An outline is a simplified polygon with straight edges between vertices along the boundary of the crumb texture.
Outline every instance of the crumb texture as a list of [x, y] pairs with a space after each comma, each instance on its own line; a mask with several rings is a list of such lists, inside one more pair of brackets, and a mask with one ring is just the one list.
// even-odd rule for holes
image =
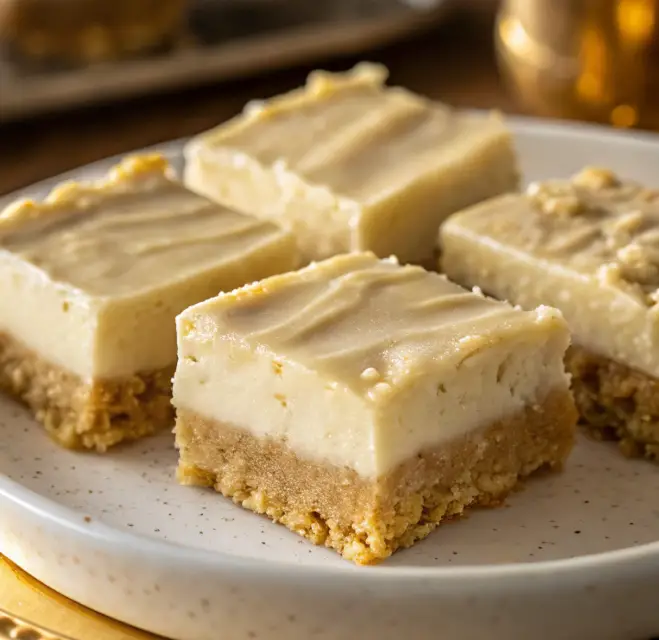
[[181, 483], [211, 487], [246, 508], [266, 516], [314, 542], [337, 550], [342, 556], [359, 564], [373, 564], [385, 559], [397, 549], [410, 546], [430, 533], [441, 522], [461, 514], [468, 506], [497, 506], [521, 479], [539, 468], [560, 466], [573, 447], [576, 412], [570, 393], [555, 390], [544, 402], [445, 445], [424, 451], [402, 464], [386, 476], [375, 479], [362, 478], [354, 470], [302, 459], [280, 442], [257, 438], [243, 430], [208, 419], [186, 410], [178, 410], [176, 435], [180, 456], [178, 478]]
[[566, 368], [572, 376], [572, 384], [575, 400], [583, 421], [592, 435], [599, 439], [611, 439], [619, 441], [622, 452], [631, 457], [644, 456], [655, 461], [659, 460], [659, 380], [576, 346], [572, 346], [566, 357]]
[[0, 389], [28, 406], [53, 439], [64, 447], [75, 449], [92, 449], [102, 452], [119, 442], [138, 439], [173, 424], [173, 410], [170, 403], [173, 368], [165, 369], [114, 380], [96, 380], [90, 383], [44, 360], [6, 334], [0, 333]]

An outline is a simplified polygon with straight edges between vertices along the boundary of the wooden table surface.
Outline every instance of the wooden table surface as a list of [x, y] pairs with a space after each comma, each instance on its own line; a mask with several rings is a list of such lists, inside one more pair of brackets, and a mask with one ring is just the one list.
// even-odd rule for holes
[[[42, 179], [105, 157], [180, 137], [196, 134], [236, 114], [247, 101], [280, 93], [302, 84], [310, 67], [300, 67], [253, 78], [99, 107], [83, 109], [0, 126], [0, 195]], [[494, 56], [492, 10], [470, 10], [452, 16], [439, 26], [413, 38], [364, 54], [364, 58], [382, 62], [390, 68], [392, 82], [426, 95], [460, 106], [500, 109], [507, 112], [519, 111], [498, 78]], [[344, 69], [357, 62], [356, 57], [328, 60], [322, 67], [332, 69]]]

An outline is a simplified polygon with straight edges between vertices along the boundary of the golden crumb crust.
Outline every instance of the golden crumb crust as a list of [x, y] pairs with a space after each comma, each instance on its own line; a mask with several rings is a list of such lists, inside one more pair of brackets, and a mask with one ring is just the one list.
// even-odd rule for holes
[[597, 438], [618, 440], [622, 452], [631, 457], [643, 456], [659, 462], [659, 380], [602, 356], [597, 355], [578, 346], [571, 346], [566, 356], [566, 368], [572, 376], [572, 387], [576, 403], [582, 419], [591, 434]]
[[390, 556], [396, 549], [411, 546], [447, 519], [461, 514], [468, 507], [498, 505], [520, 480], [539, 468], [560, 466], [572, 450], [577, 414], [569, 391], [553, 391], [543, 402], [449, 443], [424, 451], [403, 463], [390, 474], [374, 480], [363, 478], [351, 469], [301, 458], [279, 441], [258, 438], [243, 430], [205, 418], [191, 411], [178, 410], [176, 436], [180, 455], [178, 478], [181, 483], [211, 487], [246, 508], [266, 516], [314, 542], [337, 550], [342, 556], [359, 564], [374, 564]]
[[173, 425], [173, 409], [171, 405], [171, 383], [174, 367], [135, 375], [121, 379], [84, 381], [77, 376], [44, 360], [6, 334], [0, 331], [0, 389], [27, 405], [52, 438], [63, 447], [74, 449], [90, 449], [103, 452], [122, 441], [135, 440]]

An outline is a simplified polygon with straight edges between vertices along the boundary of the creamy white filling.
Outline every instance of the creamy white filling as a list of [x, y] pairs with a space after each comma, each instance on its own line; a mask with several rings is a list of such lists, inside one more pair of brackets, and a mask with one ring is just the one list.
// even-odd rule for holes
[[[186, 147], [185, 183], [189, 188], [211, 199], [253, 216], [273, 222], [295, 234], [304, 263], [325, 258], [359, 248], [354, 243], [354, 231], [362, 207], [357, 203], [334, 194], [327, 187], [310, 184], [290, 170], [283, 164], [270, 168], [262, 166], [257, 160], [243, 153], [229, 149], [206, 149], [199, 140]], [[322, 230], [318, 225], [322, 219]]]
[[459, 219], [447, 222], [442, 229], [443, 255], [443, 269], [452, 279], [465, 285], [477, 284], [490, 294], [529, 309], [540, 303], [554, 306], [560, 310], [569, 324], [576, 344], [589, 350], [655, 377], [659, 377], [659, 337], [656, 308], [650, 308], [636, 295], [631, 295], [616, 283], [608, 283], [595, 276], [580, 273], [564, 265], [556, 264], [470, 230], [467, 222]]
[[272, 274], [297, 267], [297, 255], [293, 238], [285, 233], [253, 244], [248, 251], [235, 255], [219, 257], [215, 265], [163, 286], [129, 296], [113, 297], [94, 297], [65, 284], [54, 282], [37, 268], [0, 249], [0, 329], [45, 360], [85, 380], [125, 377], [170, 366], [176, 362], [175, 316], [188, 306], [215, 295]]
[[364, 371], [363, 378], [373, 383], [371, 391], [362, 397], [338, 382], [278, 356], [264, 347], [254, 349], [230, 336], [209, 332], [202, 328], [190, 329], [186, 313], [178, 318], [179, 359], [174, 380], [174, 405], [210, 419], [245, 430], [258, 437], [268, 437], [280, 441], [303, 457], [353, 469], [365, 477], [377, 477], [390, 471], [398, 464], [424, 449], [438, 445], [542, 402], [551, 390], [567, 390], [568, 384], [562, 361], [568, 338], [562, 327], [542, 333], [530, 332], [479, 351], [459, 363], [441, 362], [395, 394], [377, 382], [377, 372], [371, 369]]
[[42, 201], [19, 200], [0, 212], [0, 330], [49, 362], [85, 379], [126, 377], [170, 366], [176, 361], [175, 316], [190, 305], [253, 281], [298, 267], [298, 254], [294, 237], [275, 226], [221, 207], [195, 194], [173, 179], [167, 161], [157, 154], [127, 158], [111, 169], [106, 178], [93, 182], [60, 184]]
[[98, 305], [87, 296], [67, 286], [55, 284], [35, 267], [23, 262], [8, 252], [0, 250], [0, 331], [15, 339], [47, 361], [84, 378], [91, 376], [98, 316]]

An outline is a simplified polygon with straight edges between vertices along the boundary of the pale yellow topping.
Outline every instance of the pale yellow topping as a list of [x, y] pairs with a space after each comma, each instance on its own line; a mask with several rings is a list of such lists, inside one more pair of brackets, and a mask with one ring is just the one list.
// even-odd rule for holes
[[350, 71], [341, 76], [321, 70], [314, 71], [309, 74], [307, 82], [308, 91], [312, 94], [319, 96], [330, 94], [344, 87], [349, 86], [364, 85], [383, 86], [387, 79], [389, 74], [388, 69], [384, 66], [380, 64], [365, 62], [358, 64]]
[[620, 186], [620, 181], [618, 176], [609, 169], [597, 167], [587, 167], [572, 177], [572, 183], [582, 187], [595, 190]]
[[388, 76], [388, 70], [382, 65], [365, 62], [357, 64], [349, 73], [337, 74], [321, 70], [316, 70], [311, 72], [304, 87], [266, 101], [256, 100], [247, 103], [242, 114], [248, 118], [261, 119], [267, 119], [290, 110], [297, 104], [302, 104], [310, 98], [317, 99], [325, 98], [342, 91], [358, 88], [382, 88]]
[[582, 171], [570, 180], [537, 182], [529, 185], [525, 196], [504, 196], [479, 206], [477, 213], [467, 214], [470, 228], [505, 244], [576, 270], [585, 275], [605, 274], [604, 279], [610, 284], [616, 282], [630, 292], [636, 291], [640, 300], [659, 286], [659, 199], [655, 201], [648, 197], [649, 190], [635, 183], [624, 181], [609, 170], [589, 168]]
[[491, 136], [508, 137], [498, 115], [487, 118], [465, 115], [400, 88], [383, 86], [389, 72], [383, 66], [363, 63], [346, 73], [339, 74], [321, 71], [311, 73], [305, 87], [257, 104], [250, 103], [242, 116], [204, 135], [205, 149], [212, 153], [213, 148], [227, 148], [246, 153], [264, 165], [292, 171], [314, 184], [329, 187], [336, 195], [367, 203], [379, 201], [452, 157], [456, 158], [482, 144]]
[[536, 182], [528, 187], [527, 193], [540, 212], [550, 215], [559, 216], [573, 216], [583, 211], [583, 204], [576, 194], [570, 189], [557, 188], [552, 185], [545, 185], [539, 186]]
[[69, 213], [72, 208], [82, 213], [109, 195], [114, 195], [133, 190], [150, 189], [159, 184], [168, 184], [174, 177], [173, 169], [162, 155], [156, 153], [127, 157], [111, 169], [106, 176], [95, 181], [83, 182], [68, 181], [57, 185], [40, 203], [30, 199], [20, 199], [8, 205], [4, 210], [0, 210], [0, 238], [29, 221], [64, 212]]
[[[481, 351], [520, 334], [546, 330], [542, 326], [563, 326], [563, 320], [555, 310], [531, 312], [516, 311], [510, 305], [477, 295], [419, 267], [400, 266], [389, 260], [377, 260], [373, 254], [363, 253], [336, 257], [293, 273], [272, 277], [253, 285], [248, 285], [194, 307], [185, 314], [185, 335], [189, 338], [193, 329], [198, 340], [209, 340], [216, 332], [256, 348], [261, 345], [315, 371], [323, 372], [332, 380], [338, 380], [374, 400], [398, 391], [442, 362], [457, 369]], [[203, 323], [193, 328], [188, 324], [191, 316], [203, 313]]]
[[312, 72], [305, 86], [275, 98], [248, 104], [241, 115], [193, 139], [186, 147], [185, 183], [195, 191], [245, 213], [275, 222], [295, 235], [304, 263], [354, 251], [372, 251], [382, 258], [395, 253], [405, 263], [430, 264], [435, 253], [437, 228], [448, 215], [479, 201], [517, 188], [518, 179], [512, 138], [497, 113], [486, 116], [461, 113], [397, 87], [385, 86], [386, 68], [362, 63], [346, 73]]
[[231, 211], [190, 192], [177, 182], [166, 160], [157, 154], [126, 159], [104, 177], [93, 182], [67, 183], [55, 188], [42, 202], [22, 201], [9, 206], [0, 216], [0, 300], [12, 303], [0, 305], [0, 331], [6, 332], [50, 362], [85, 379], [122, 377], [171, 366], [176, 357], [174, 317], [188, 306], [250, 281], [297, 267], [298, 256], [292, 235], [272, 225]]
[[70, 285], [92, 295], [104, 297], [120, 296], [154, 288], [168, 282], [175, 282], [217, 264], [222, 260], [234, 258], [284, 234], [272, 224], [239, 214], [192, 193], [174, 179], [172, 170], [162, 156], [156, 154], [128, 158], [112, 169], [106, 178], [86, 183], [66, 183], [57, 187], [41, 202], [22, 200], [7, 207], [0, 215], [0, 248], [40, 269], [52, 280]]

